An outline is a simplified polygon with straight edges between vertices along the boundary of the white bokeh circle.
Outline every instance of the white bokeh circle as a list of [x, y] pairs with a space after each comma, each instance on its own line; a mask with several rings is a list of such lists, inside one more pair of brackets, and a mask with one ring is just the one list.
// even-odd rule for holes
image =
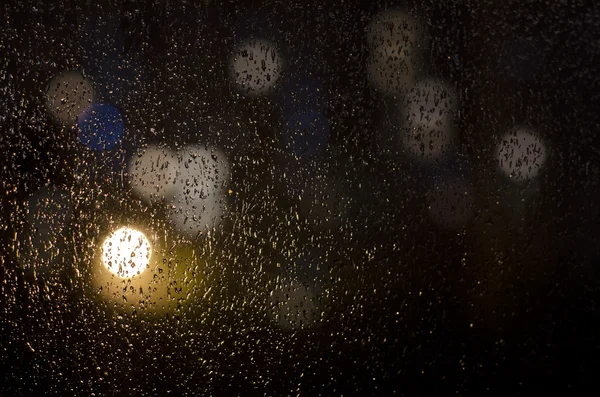
[[217, 150], [212, 150], [199, 145], [192, 145], [184, 148], [178, 152], [178, 163], [177, 174], [174, 184], [173, 196], [169, 204], [168, 214], [170, 219], [181, 233], [192, 237], [208, 231], [219, 224], [222, 213], [226, 204], [226, 185], [230, 178], [230, 168], [229, 163], [224, 154]]
[[230, 72], [233, 80], [237, 88], [244, 93], [248, 95], [259, 95], [268, 93], [275, 85], [279, 79], [282, 71], [283, 61], [274, 43], [264, 39], [252, 38], [243, 42], [235, 49], [233, 54], [230, 59]]
[[79, 116], [93, 103], [95, 96], [93, 87], [91, 82], [84, 77], [81, 72], [71, 71], [59, 75], [53, 78], [47, 85], [45, 95], [45, 101], [48, 111], [58, 120], [62, 123], [68, 125], [74, 124]]
[[401, 137], [401, 144], [406, 149], [410, 156], [426, 162], [436, 159], [446, 153], [451, 146], [454, 137], [452, 127], [453, 119], [457, 106], [454, 91], [445, 84], [434, 80], [424, 80], [415, 84], [407, 94], [401, 110], [405, 129]]
[[140, 197], [148, 202], [152, 202], [170, 198], [175, 188], [175, 182], [178, 165], [177, 154], [166, 147], [153, 146], [149, 146], [141, 153], [133, 155], [128, 164], [128, 172], [133, 191]]
[[535, 178], [546, 163], [547, 151], [545, 144], [536, 132], [527, 128], [520, 127], [505, 134], [497, 145], [495, 153], [497, 162], [500, 170], [513, 181], [522, 182]]
[[140, 274], [146, 270], [150, 260], [151, 252], [150, 243], [143, 233], [135, 229], [127, 227], [122, 227], [109, 235], [103, 243], [102, 252], [102, 260], [107, 269], [113, 274], [122, 278], [130, 278]]
[[413, 83], [417, 70], [416, 66], [419, 58], [423, 39], [423, 35], [417, 19], [399, 10], [381, 12], [373, 18], [367, 29], [367, 42], [369, 50], [367, 69], [369, 80], [375, 89], [389, 95], [399, 94]]

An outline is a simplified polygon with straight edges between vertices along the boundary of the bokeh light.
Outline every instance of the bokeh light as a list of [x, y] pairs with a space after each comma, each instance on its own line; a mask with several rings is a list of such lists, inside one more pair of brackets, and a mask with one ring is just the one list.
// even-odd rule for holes
[[597, 328], [600, 251], [600, 152], [597, 61], [600, 6], [564, 1], [257, 2], [182, 1], [18, 2], [2, 7], [4, 27], [0, 32], [0, 93], [3, 161], [0, 170], [0, 329], [2, 333], [0, 395], [194, 395], [347, 396], [531, 394], [595, 384], [598, 340]]
[[299, 111], [289, 118], [283, 130], [283, 139], [286, 149], [298, 157], [309, 157], [319, 153], [324, 150], [328, 143], [330, 134], [329, 125], [324, 115], [317, 111], [308, 110], [310, 111]]
[[93, 103], [95, 96], [93, 87], [91, 82], [84, 77], [81, 72], [75, 71], [71, 71], [58, 75], [50, 81], [46, 88], [45, 102], [48, 110], [57, 120], [66, 125], [73, 125], [81, 114]]
[[154, 145], [149, 145], [143, 152], [133, 155], [129, 161], [128, 166], [128, 173], [130, 177], [130, 182], [133, 190], [136, 195], [148, 202], [153, 202], [172, 197], [175, 187], [175, 181], [178, 168], [178, 163], [177, 154], [166, 147], [162, 147]]
[[400, 93], [413, 83], [417, 70], [420, 48], [422, 47], [423, 35], [418, 20], [399, 10], [381, 12], [373, 18], [367, 30], [367, 41], [370, 53], [367, 69], [369, 80], [376, 89], [387, 95], [395, 95]]
[[146, 270], [150, 260], [151, 252], [150, 243], [143, 233], [135, 229], [127, 227], [123, 227], [110, 234], [103, 244], [102, 255], [104, 265], [114, 274], [122, 278], [128, 278], [140, 274]]
[[169, 217], [177, 229], [189, 237], [194, 237], [207, 232], [219, 224], [226, 202], [226, 185], [230, 177], [230, 168], [229, 163], [223, 154], [217, 150], [212, 150], [199, 146], [188, 146], [179, 151], [179, 161], [177, 175], [174, 185], [174, 195], [170, 202], [169, 209]]
[[106, 104], [96, 103], [82, 113], [77, 122], [79, 138], [82, 143], [92, 150], [99, 151], [109, 150], [116, 146], [120, 141], [125, 131], [125, 125], [120, 112], [116, 107]]
[[249, 95], [259, 95], [267, 93], [274, 87], [280, 77], [282, 70], [283, 62], [278, 50], [274, 44], [264, 39], [253, 38], [245, 41], [236, 48], [233, 55], [230, 60], [230, 68], [233, 80], [239, 90]]
[[417, 83], [410, 90], [405, 99], [403, 110], [406, 130], [401, 139], [401, 143], [411, 157], [427, 162], [434, 160], [446, 153], [451, 146], [454, 137], [452, 129], [453, 117], [457, 106], [455, 95], [452, 89], [440, 82], [428, 79]]
[[[204, 274], [204, 262], [200, 261], [194, 247], [164, 236], [157, 238], [155, 230], [139, 224], [126, 227], [122, 234], [133, 236], [131, 242], [123, 241], [125, 247], [116, 260], [121, 262], [128, 274], [122, 273], [113, 266], [107, 266], [104, 249], [104, 244], [100, 247], [96, 247], [89, 281], [95, 296], [110, 306], [125, 312], [135, 311], [140, 314], [159, 316], [189, 308], [188, 304], [193, 296], [196, 305], [205, 300], [210, 299], [208, 292], [207, 278]], [[113, 233], [106, 235], [104, 242], [114, 238], [118, 246], [123, 240]], [[141, 256], [127, 257], [127, 252], [132, 252]], [[134, 263], [126, 263], [137, 260], [140, 265]], [[137, 267], [139, 271], [133, 270]]]
[[518, 182], [524, 182], [536, 177], [546, 162], [547, 150], [545, 145], [537, 133], [530, 129], [522, 127], [520, 127], [506, 133], [499, 142], [496, 148], [496, 157], [500, 170], [513, 181]]

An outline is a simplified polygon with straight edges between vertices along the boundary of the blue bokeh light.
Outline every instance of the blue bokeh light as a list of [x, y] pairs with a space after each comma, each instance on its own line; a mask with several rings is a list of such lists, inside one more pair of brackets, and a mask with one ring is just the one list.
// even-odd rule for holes
[[77, 123], [79, 139], [87, 147], [96, 151], [102, 151], [109, 150], [119, 143], [124, 133], [125, 125], [120, 112], [116, 107], [106, 104], [98, 103], [93, 105], [79, 118]]
[[319, 153], [327, 146], [329, 140], [330, 132], [329, 125], [324, 115], [320, 112], [312, 110], [302, 111], [297, 112], [290, 117], [284, 127], [283, 132], [283, 141], [287, 150], [299, 157], [309, 157]]

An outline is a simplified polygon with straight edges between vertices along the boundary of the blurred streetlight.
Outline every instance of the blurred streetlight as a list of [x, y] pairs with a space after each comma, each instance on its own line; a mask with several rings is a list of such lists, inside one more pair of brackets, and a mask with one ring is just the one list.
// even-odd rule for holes
[[150, 243], [143, 233], [135, 229], [127, 227], [123, 227], [110, 234], [103, 244], [102, 255], [104, 264], [110, 272], [122, 278], [129, 278], [135, 275], [139, 275], [147, 269], [150, 260], [151, 252]]

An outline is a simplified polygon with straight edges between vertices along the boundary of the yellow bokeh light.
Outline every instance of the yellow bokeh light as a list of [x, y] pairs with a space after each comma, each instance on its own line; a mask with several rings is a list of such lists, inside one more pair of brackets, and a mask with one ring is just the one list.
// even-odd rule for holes
[[89, 275], [89, 283], [95, 296], [105, 305], [120, 312], [135, 312], [140, 315], [159, 316], [169, 313], [190, 313], [200, 309], [212, 299], [214, 289], [209, 278], [213, 276], [206, 265], [206, 252], [198, 247], [175, 240], [168, 234], [165, 239], [157, 237], [156, 230], [143, 222], [137, 222], [126, 227], [119, 227], [112, 229], [102, 238], [93, 258]]
[[122, 227], [108, 236], [103, 245], [102, 255], [103, 263], [110, 272], [122, 278], [129, 278], [140, 274], [147, 269], [150, 259], [151, 254], [150, 243], [144, 234], [137, 230], [126, 227]]

